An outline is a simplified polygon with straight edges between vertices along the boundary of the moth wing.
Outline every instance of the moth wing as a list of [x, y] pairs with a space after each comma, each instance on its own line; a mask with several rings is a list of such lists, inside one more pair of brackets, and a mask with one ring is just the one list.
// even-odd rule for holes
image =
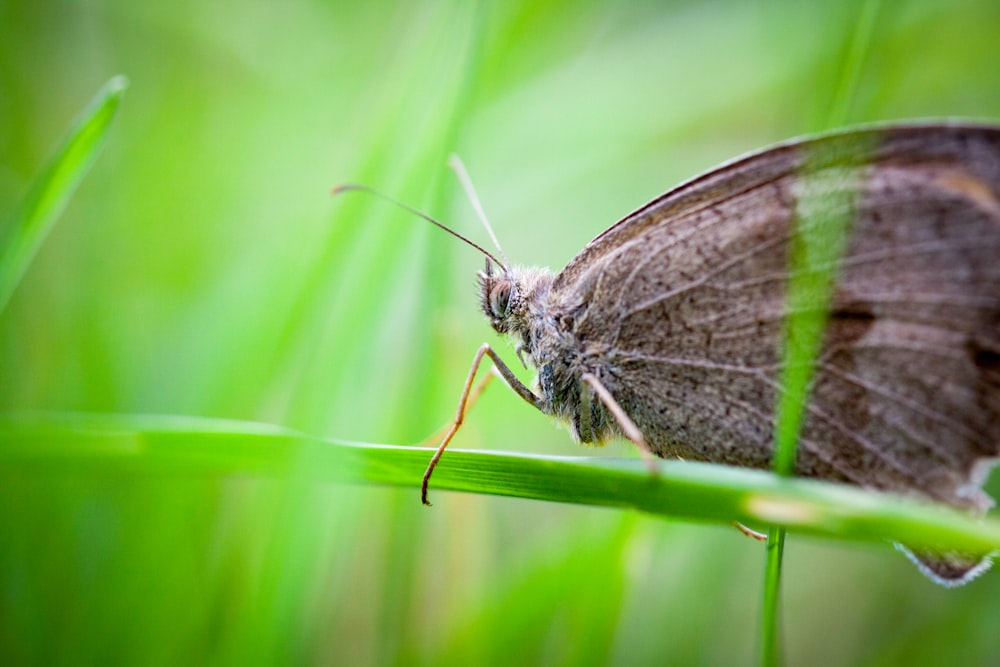
[[[797, 193], [810, 182], [851, 189], [853, 227], [841, 267], [798, 451], [798, 473], [932, 499], [979, 512], [992, 504], [979, 487], [1000, 452], [1000, 129], [960, 125], [902, 127], [855, 132], [784, 145], [741, 159], [683, 185], [638, 210], [595, 239], [556, 278], [551, 296], [589, 365], [636, 422], [657, 454], [757, 467], [769, 467], [786, 304], [789, 247]], [[865, 158], [852, 177], [843, 171], [844, 160], [856, 159], [860, 146]], [[809, 160], [826, 155], [828, 167], [817, 169]]]

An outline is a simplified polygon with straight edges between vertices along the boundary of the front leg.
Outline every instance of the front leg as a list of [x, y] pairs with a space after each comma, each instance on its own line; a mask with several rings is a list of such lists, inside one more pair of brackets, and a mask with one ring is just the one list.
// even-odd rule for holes
[[430, 478], [445, 449], [459, 428], [463, 424], [467, 406], [476, 375], [484, 356], [488, 356], [493, 361], [494, 367], [506, 383], [523, 399], [538, 409], [544, 412], [545, 400], [536, 395], [520, 381], [488, 344], [484, 343], [478, 350], [475, 356], [462, 393], [454, 420], [429, 463], [423, 477], [421, 489], [421, 499], [424, 505], [431, 505], [428, 499], [428, 487]]

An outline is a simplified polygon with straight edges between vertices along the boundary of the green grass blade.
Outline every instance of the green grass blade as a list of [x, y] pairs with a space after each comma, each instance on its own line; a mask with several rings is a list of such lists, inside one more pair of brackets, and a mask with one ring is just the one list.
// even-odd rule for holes
[[[785, 325], [783, 369], [777, 406], [773, 467], [778, 476], [794, 475], [796, 449], [804, 420], [817, 358], [826, 328], [828, 310], [836, 279], [839, 261], [844, 251], [854, 213], [854, 199], [858, 190], [858, 162], [865, 154], [864, 146], [820, 144], [808, 158], [800, 180], [803, 187], [797, 203], [795, 230], [792, 240], [789, 261], [791, 276], [788, 283], [788, 314]], [[762, 612], [761, 660], [764, 665], [779, 665], [778, 612], [781, 564], [785, 532], [779, 527], [769, 530]]]
[[[636, 459], [537, 456], [498, 452], [449, 450], [436, 469], [431, 489], [431, 502], [448, 503], [445, 490], [526, 498], [555, 502], [634, 509], [651, 514], [693, 521], [728, 523], [735, 519], [748, 524], [782, 526], [796, 532], [837, 539], [876, 542], [898, 541], [920, 547], [953, 548], [982, 553], [1000, 548], [1000, 520], [978, 521], [948, 508], [813, 480], [780, 477], [768, 472], [682, 461], [660, 461], [658, 477], [650, 475], [644, 462]], [[390, 485], [413, 488], [413, 503], [418, 504], [421, 476], [433, 452], [429, 448], [344, 443], [316, 438], [278, 427], [245, 422], [178, 417], [46, 415], [0, 419], [0, 470], [36, 474], [66, 470], [143, 475], [284, 477], [293, 472], [306, 451], [311, 465], [310, 481]]]
[[772, 526], [768, 531], [766, 550], [767, 551], [765, 577], [765, 584], [763, 596], [763, 612], [761, 622], [761, 651], [760, 664], [770, 667], [780, 664], [781, 660], [779, 620], [777, 610], [779, 606], [780, 592], [781, 572], [786, 531], [781, 527]]
[[[837, 274], [837, 266], [845, 249], [853, 215], [859, 165], [865, 154], [866, 146], [847, 146], [847, 156], [824, 154], [822, 145], [808, 160], [802, 176], [807, 187], [797, 203], [796, 218], [789, 263], [792, 276], [788, 286], [789, 315], [786, 321], [782, 389], [777, 406], [773, 468], [778, 475], [793, 475], [797, 448], [815, 365], [826, 327], [827, 313]], [[864, 4], [852, 35], [848, 55], [841, 67], [825, 130], [846, 123], [860, 76], [863, 61], [870, 48], [874, 24], [879, 6], [878, 0], [868, 0]], [[778, 611], [785, 529], [779, 525], [769, 529], [768, 535], [761, 623], [761, 665], [781, 664]]]
[[851, 103], [854, 99], [864, 62], [870, 50], [874, 28], [881, 4], [880, 0], [865, 0], [859, 10], [859, 15], [851, 39], [849, 49], [840, 68], [828, 117], [827, 116], [825, 129], [841, 126], [849, 121]]
[[84, 110], [75, 126], [44, 171], [34, 182], [14, 218], [6, 224], [0, 248], [0, 314], [4, 310], [18, 284], [53, 225], [100, 151], [127, 85], [126, 77], [116, 76], [108, 81]]

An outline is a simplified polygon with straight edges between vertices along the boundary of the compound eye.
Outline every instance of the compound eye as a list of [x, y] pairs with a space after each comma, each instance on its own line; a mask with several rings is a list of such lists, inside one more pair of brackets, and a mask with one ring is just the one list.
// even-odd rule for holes
[[512, 288], [510, 281], [500, 281], [493, 287], [490, 297], [490, 306], [494, 317], [499, 318], [505, 317], [509, 312]]

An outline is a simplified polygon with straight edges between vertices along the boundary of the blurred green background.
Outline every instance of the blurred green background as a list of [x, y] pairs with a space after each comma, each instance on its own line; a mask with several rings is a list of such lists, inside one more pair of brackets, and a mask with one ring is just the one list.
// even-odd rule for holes
[[[474, 276], [482, 257], [421, 221], [364, 195], [328, 196], [336, 183], [363, 182], [437, 216], [472, 238], [489, 243], [445, 162], [452, 151], [463, 156], [507, 254], [516, 262], [560, 268], [603, 228], [678, 182], [742, 152], [825, 126], [864, 7], [875, 12], [871, 40], [845, 114], [851, 122], [949, 115], [1000, 119], [1000, 5], [994, 0], [811, 3], [761, 2], [174, 2], [0, 0], [0, 217], [8, 219], [79, 111], [105, 81], [119, 72], [132, 81], [107, 145], [0, 317], [0, 410], [194, 415], [269, 422], [350, 441], [416, 443], [450, 420], [472, 354], [484, 339], [507, 351], [478, 313]], [[433, 509], [420, 507], [417, 490], [316, 484], [306, 462], [279, 479], [107, 473], [51, 467], [0, 469], [0, 664], [753, 664], [757, 651], [763, 548], [729, 527], [680, 524], [609, 510], [437, 492]], [[959, 590], [936, 588], [892, 549], [805, 539], [792, 534], [786, 549], [783, 626], [788, 664], [998, 664], [999, 573]], [[632, 456], [625, 445], [585, 453], [548, 419], [497, 385], [477, 404], [455, 447]]]

